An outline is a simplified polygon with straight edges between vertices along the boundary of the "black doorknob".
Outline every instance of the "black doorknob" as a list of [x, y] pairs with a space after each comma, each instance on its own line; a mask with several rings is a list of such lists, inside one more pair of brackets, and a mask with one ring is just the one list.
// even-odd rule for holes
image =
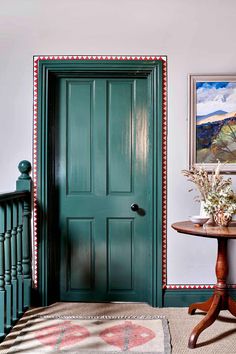
[[135, 212], [139, 210], [139, 208], [138, 204], [133, 203], [131, 206], [131, 210]]

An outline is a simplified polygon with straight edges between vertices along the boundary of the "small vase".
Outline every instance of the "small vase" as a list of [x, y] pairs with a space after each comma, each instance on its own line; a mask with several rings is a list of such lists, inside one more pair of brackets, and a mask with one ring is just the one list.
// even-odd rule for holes
[[232, 216], [226, 216], [223, 211], [220, 210], [214, 214], [214, 219], [215, 223], [219, 226], [227, 227], [231, 220], [232, 220]]

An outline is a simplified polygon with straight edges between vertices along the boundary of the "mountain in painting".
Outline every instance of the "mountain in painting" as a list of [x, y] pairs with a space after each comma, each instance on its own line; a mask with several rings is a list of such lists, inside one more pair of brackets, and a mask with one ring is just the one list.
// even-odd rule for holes
[[216, 114], [215, 114], [206, 117], [197, 123], [196, 128], [196, 139], [197, 157], [197, 161], [206, 162], [217, 162], [217, 158], [222, 161], [227, 161], [236, 162], [236, 112]]
[[216, 115], [220, 115], [228, 113], [228, 112], [221, 110], [217, 110], [217, 111], [204, 115], [197, 115], [196, 118], [197, 122], [202, 120], [203, 119]]
[[236, 111], [232, 112], [219, 114], [212, 114], [207, 117], [202, 118], [201, 120], [197, 121], [197, 126], [209, 123], [213, 123], [219, 121], [219, 122], [225, 120], [229, 119], [230, 118], [235, 118], [236, 116]]

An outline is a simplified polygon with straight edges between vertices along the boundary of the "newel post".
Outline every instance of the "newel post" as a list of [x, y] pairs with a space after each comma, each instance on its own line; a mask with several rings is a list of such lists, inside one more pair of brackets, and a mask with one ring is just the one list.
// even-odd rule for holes
[[23, 203], [23, 222], [22, 245], [22, 257], [23, 279], [23, 294], [24, 292], [23, 300], [24, 308], [28, 308], [30, 306], [32, 281], [31, 278], [31, 200], [32, 184], [32, 180], [30, 176], [31, 169], [31, 165], [29, 161], [24, 160], [19, 163], [18, 168], [21, 174], [18, 179], [16, 183], [16, 191], [29, 191], [29, 194], [28, 198], [24, 198]]

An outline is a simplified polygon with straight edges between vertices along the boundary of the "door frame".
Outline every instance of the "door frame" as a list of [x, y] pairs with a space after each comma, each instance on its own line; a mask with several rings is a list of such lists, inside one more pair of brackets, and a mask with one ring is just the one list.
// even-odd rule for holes
[[33, 272], [34, 286], [38, 304], [45, 306], [58, 299], [52, 289], [57, 287], [54, 276], [57, 271], [54, 250], [57, 243], [50, 233], [52, 211], [54, 207], [50, 194], [54, 182], [53, 147], [49, 143], [55, 138], [53, 121], [54, 107], [54, 95], [53, 84], [55, 79], [64, 75], [86, 75], [86, 73], [115, 73], [122, 78], [122, 72], [140, 75], [145, 75], [150, 78], [152, 98], [153, 122], [154, 129], [153, 134], [153, 223], [152, 277], [151, 282], [152, 306], [163, 306], [163, 289], [166, 282], [166, 206], [167, 191], [166, 187], [167, 139], [166, 92], [166, 80], [167, 60], [165, 56], [134, 57], [129, 56], [34, 56], [34, 107], [33, 148], [33, 179], [34, 183], [33, 204], [34, 221], [33, 252]]

